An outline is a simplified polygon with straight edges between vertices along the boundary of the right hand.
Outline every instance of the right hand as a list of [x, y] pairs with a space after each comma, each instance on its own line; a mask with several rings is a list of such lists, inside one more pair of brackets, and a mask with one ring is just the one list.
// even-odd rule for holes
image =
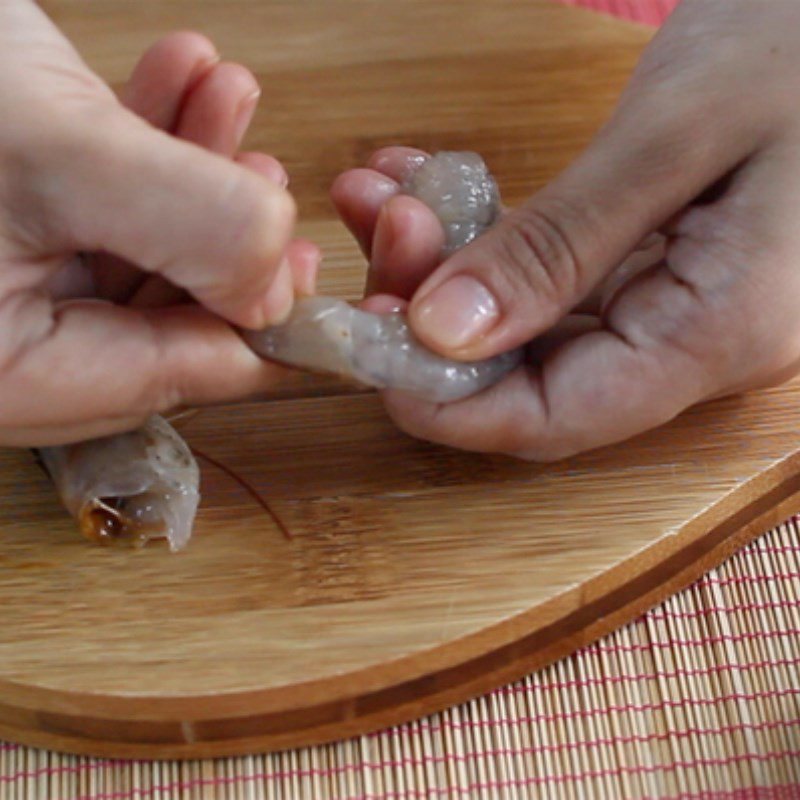
[[[258, 87], [253, 76], [237, 65], [220, 63], [212, 45], [197, 34], [177, 34], [155, 46], [139, 63], [121, 103], [31, 0], [7, 0], [0, 8], [0, 444], [32, 446], [61, 443], [129, 429], [149, 415], [177, 406], [236, 399], [266, 388], [283, 370], [254, 356], [228, 323], [255, 328], [280, 321], [290, 312], [295, 290], [312, 291], [319, 252], [311, 244], [291, 241], [295, 210], [281, 165], [265, 154], [235, 154], [254, 110]], [[110, 302], [58, 299], [69, 294], [77, 254], [89, 255], [98, 294]]]
[[[442, 355], [461, 360], [482, 359], [533, 341], [527, 362], [491, 389], [444, 407], [395, 392], [383, 393], [390, 414], [403, 429], [422, 438], [470, 450], [506, 453], [534, 460], [551, 460], [625, 439], [664, 423], [696, 402], [782, 382], [800, 373], [800, 228], [796, 220], [800, 199], [800, 112], [795, 98], [800, 80], [800, 4], [793, 0], [685, 0], [647, 49], [611, 119], [585, 151], [564, 171], [484, 235], [440, 264], [442, 231], [437, 219], [418, 201], [398, 194], [408, 160], [420, 154], [396, 147], [375, 154], [367, 170], [353, 170], [339, 177], [332, 191], [341, 213], [371, 257], [370, 291], [394, 294], [407, 301], [410, 326], [424, 343]], [[592, 314], [579, 314], [597, 294], [602, 298]]]

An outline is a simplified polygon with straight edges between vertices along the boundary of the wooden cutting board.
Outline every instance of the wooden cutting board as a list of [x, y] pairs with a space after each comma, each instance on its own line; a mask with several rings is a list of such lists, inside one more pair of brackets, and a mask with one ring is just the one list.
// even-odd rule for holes
[[[225, 470], [202, 459], [204, 499], [194, 538], [188, 550], [173, 557], [157, 546], [136, 552], [92, 548], [77, 536], [42, 474], [24, 451], [0, 454], [0, 737], [50, 748], [116, 756], [183, 757], [242, 753], [328, 740], [407, 720], [491, 689], [589, 642], [690, 582], [739, 546], [800, 506], [800, 384], [697, 407], [669, 425], [625, 444], [545, 467], [456, 452], [410, 440], [391, 426], [373, 395], [296, 399], [204, 411], [179, 423], [192, 445], [252, 485], [292, 536]], [[227, 56], [255, 69], [266, 91], [250, 146], [270, 150], [283, 158], [293, 176], [306, 232], [321, 242], [327, 255], [323, 287], [347, 296], [359, 294], [364, 264], [330, 210], [325, 191], [339, 169], [360, 163], [375, 146], [397, 141], [437, 149], [468, 147], [483, 152], [512, 203], [561, 168], [602, 122], [649, 34], [641, 29], [545, 2], [323, 2], [61, 0], [47, 5], [102, 74], [118, 85], [141, 49], [159, 33], [189, 25], [210, 32]]]

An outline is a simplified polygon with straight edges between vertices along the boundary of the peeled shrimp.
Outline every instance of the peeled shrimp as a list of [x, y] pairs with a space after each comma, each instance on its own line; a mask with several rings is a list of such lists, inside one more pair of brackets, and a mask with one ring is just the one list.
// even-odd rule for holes
[[244, 338], [251, 348], [264, 357], [314, 371], [335, 373], [373, 387], [399, 389], [433, 402], [446, 403], [465, 398], [495, 383], [520, 362], [520, 353], [516, 351], [483, 361], [458, 362], [439, 356], [422, 345], [410, 330], [405, 315], [396, 313], [379, 315], [360, 310], [342, 300], [319, 296], [297, 300], [288, 323], [258, 332], [245, 332]]
[[62, 502], [87, 538], [100, 543], [142, 546], [152, 539], [166, 539], [172, 552], [181, 549], [189, 540], [199, 500], [199, 468], [188, 446], [179, 435], [162, 417], [154, 416], [137, 430], [69, 445], [39, 449], [38, 453], [56, 487]]
[[401, 187], [403, 193], [416, 198], [427, 205], [437, 216], [445, 232], [444, 254], [449, 254], [465, 246], [489, 228], [498, 220], [501, 208], [499, 189], [482, 158], [477, 153], [442, 151], [433, 156], [420, 160], [412, 170]]
[[[381, 315], [360, 310], [341, 300], [318, 296], [297, 300], [287, 322], [258, 332], [246, 331], [243, 336], [248, 345], [262, 357], [309, 370], [333, 373], [380, 389], [391, 388], [405, 391], [432, 402], [451, 402], [468, 397], [494, 384], [522, 361], [522, 349], [482, 361], [464, 362], [447, 359], [426, 348], [413, 334], [404, 315], [397, 313]], [[441, 152], [418, 163], [402, 187], [403, 192], [419, 199], [431, 208], [442, 223], [446, 236], [445, 255], [469, 243], [497, 220], [500, 210], [499, 192], [482, 159], [475, 153]]]

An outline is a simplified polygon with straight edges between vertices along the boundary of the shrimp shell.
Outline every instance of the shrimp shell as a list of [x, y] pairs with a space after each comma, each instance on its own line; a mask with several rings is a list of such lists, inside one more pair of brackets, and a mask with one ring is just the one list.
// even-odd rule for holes
[[179, 435], [162, 417], [153, 416], [137, 430], [63, 446], [38, 449], [38, 454], [55, 485], [64, 506], [76, 520], [81, 531], [88, 539], [104, 544], [121, 544], [140, 547], [153, 539], [166, 539], [172, 551], [181, 550], [188, 542], [199, 501], [199, 468], [188, 446]]

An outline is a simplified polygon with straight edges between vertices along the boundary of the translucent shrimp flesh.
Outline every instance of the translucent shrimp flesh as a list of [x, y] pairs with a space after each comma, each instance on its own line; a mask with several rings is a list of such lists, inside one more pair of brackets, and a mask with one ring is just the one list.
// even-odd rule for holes
[[[328, 297], [317, 296], [298, 299], [286, 323], [255, 332], [243, 332], [244, 339], [254, 351], [263, 357], [306, 370], [333, 373], [379, 389], [398, 389], [432, 402], [449, 403], [468, 397], [493, 385], [522, 361], [522, 349], [481, 361], [465, 362], [446, 359], [427, 348], [414, 336], [404, 314], [374, 314], [356, 308], [344, 301]], [[402, 186], [402, 191], [421, 200], [435, 212], [445, 231], [445, 255], [466, 245], [494, 224], [500, 214], [500, 199], [497, 186], [479, 155], [472, 153], [441, 152], [418, 163]]]
[[445, 232], [444, 254], [447, 255], [465, 246], [493, 225], [499, 218], [501, 207], [499, 189], [482, 158], [477, 153], [442, 151], [431, 157], [420, 160], [405, 180], [401, 188], [404, 194], [414, 197], [427, 205], [437, 216]]
[[297, 300], [288, 323], [258, 332], [243, 333], [245, 340], [259, 355], [291, 365], [314, 371], [334, 373], [379, 389], [393, 388], [407, 392], [432, 402], [445, 403], [465, 398], [494, 384], [520, 362], [520, 353], [516, 351], [483, 361], [460, 362], [447, 359], [426, 348], [416, 339], [403, 314], [372, 314], [356, 308], [345, 301], [322, 296]]

